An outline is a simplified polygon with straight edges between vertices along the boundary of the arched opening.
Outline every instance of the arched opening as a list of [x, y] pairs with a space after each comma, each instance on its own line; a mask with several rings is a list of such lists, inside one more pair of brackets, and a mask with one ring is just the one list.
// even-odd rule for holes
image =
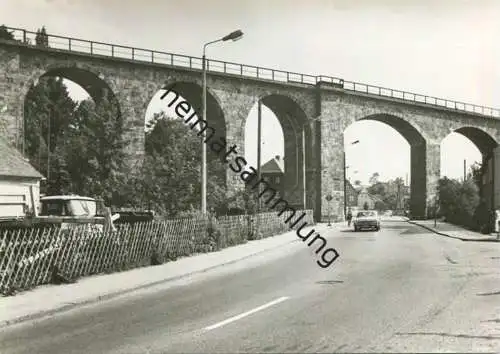
[[[345, 199], [343, 204], [354, 209], [373, 208], [385, 212], [389, 212], [403, 215], [409, 212], [412, 216], [424, 216], [426, 211], [427, 192], [427, 175], [426, 146], [424, 137], [411, 124], [396, 116], [385, 114], [377, 114], [364, 117], [352, 124], [344, 131], [345, 173]], [[344, 211], [339, 211], [341, 216]]]
[[[315, 182], [311, 180], [312, 152], [311, 128], [307, 123], [307, 116], [298, 103], [289, 97], [273, 94], [261, 98], [262, 110], [261, 121], [261, 170], [262, 178], [268, 182], [288, 203], [296, 208], [304, 208], [304, 203], [308, 207], [312, 206], [314, 202], [312, 191]], [[249, 164], [257, 169], [258, 103], [257, 101], [252, 108], [245, 122], [245, 157]], [[304, 193], [304, 171], [307, 171], [306, 179], [307, 183], [307, 193]]]
[[24, 114], [23, 131], [21, 144], [23, 153], [30, 161], [46, 178], [41, 187], [42, 194], [65, 194], [72, 193], [100, 197], [110, 204], [116, 201], [116, 192], [110, 188], [121, 165], [123, 132], [123, 123], [117, 99], [105, 81], [94, 73], [75, 67], [52, 68], [38, 78], [30, 87], [24, 99]]
[[498, 147], [498, 143], [487, 133], [480, 129], [473, 127], [462, 127], [454, 131], [464, 136], [474, 143], [474, 144], [479, 150], [483, 156], [487, 156], [491, 154], [494, 148]]
[[450, 222], [460, 224], [478, 231], [490, 232], [492, 227], [491, 218], [492, 212], [495, 208], [494, 169], [494, 150], [498, 145], [494, 138], [483, 130], [473, 127], [461, 127], [448, 135], [441, 143], [442, 149], [441, 159], [443, 168], [442, 176], [448, 178], [441, 181], [443, 192], [441, 204], [441, 214]]
[[[142, 173], [144, 180], [143, 202], [160, 212], [171, 217], [176, 217], [190, 210], [200, 210], [201, 204], [201, 148], [203, 143], [199, 135], [203, 123], [194, 124], [201, 119], [201, 100], [202, 90], [198, 84], [185, 82], [176, 82], [168, 85], [167, 89], [161, 89], [155, 93], [147, 107], [145, 121], [145, 155]], [[226, 212], [228, 202], [226, 189], [227, 181], [227, 167], [221, 158], [225, 153], [217, 154], [207, 146], [207, 209], [222, 214]], [[221, 108], [213, 94], [207, 91], [207, 103], [206, 126], [213, 130], [218, 138], [226, 139], [226, 126], [224, 116]]]
[[441, 143], [441, 177], [444, 177], [463, 180], [475, 164], [482, 164], [482, 154], [477, 145], [464, 135], [457, 132], [452, 132], [443, 139]]
[[[283, 175], [286, 171], [283, 161], [285, 149], [283, 129], [279, 120], [273, 112], [266, 106], [262, 104], [261, 133], [261, 166], [267, 165], [264, 171]], [[252, 108], [245, 122], [245, 126], [244, 130], [245, 134], [245, 158], [250, 166], [258, 167], [257, 155], [258, 143], [258, 102]]]

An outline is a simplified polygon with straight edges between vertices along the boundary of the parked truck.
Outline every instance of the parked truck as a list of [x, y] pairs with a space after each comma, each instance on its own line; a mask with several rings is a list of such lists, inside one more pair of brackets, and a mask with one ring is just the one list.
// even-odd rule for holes
[[[0, 209], [0, 228], [18, 228], [38, 226], [40, 227], [49, 226], [59, 226], [66, 229], [72, 225], [85, 224], [96, 225], [100, 230], [110, 221], [115, 221], [119, 218], [119, 214], [110, 215], [103, 202], [93, 198], [76, 195], [55, 195], [53, 196], [44, 196], [39, 199], [39, 203], [32, 201], [31, 205], [39, 205], [37, 207], [30, 209], [27, 203], [21, 208], [16, 205]], [[0, 204], [5, 205], [2, 201], [0, 199]]]

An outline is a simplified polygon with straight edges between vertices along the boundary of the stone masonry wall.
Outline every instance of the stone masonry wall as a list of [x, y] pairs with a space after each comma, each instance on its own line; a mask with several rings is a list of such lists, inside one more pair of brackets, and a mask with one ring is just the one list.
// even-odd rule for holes
[[[293, 201], [302, 202], [302, 166], [300, 130], [303, 124], [315, 118], [321, 118], [320, 122], [310, 124], [311, 131], [307, 141], [308, 170], [307, 177], [309, 207], [319, 208], [315, 213], [324, 217], [333, 214], [343, 218], [343, 132], [350, 124], [363, 119], [380, 120], [380, 116], [391, 117], [390, 124], [408, 139], [412, 149], [412, 210], [423, 217], [426, 212], [426, 204], [433, 199], [440, 169], [439, 144], [448, 134], [459, 128], [468, 127], [478, 128], [498, 142], [500, 138], [500, 120], [455, 111], [327, 88], [318, 89], [311, 85], [273, 82], [230, 75], [209, 73], [208, 84], [210, 105], [217, 108], [212, 110], [212, 118], [223, 122], [228, 145], [237, 144], [239, 155], [244, 155], [245, 123], [250, 111], [259, 99], [267, 98], [270, 105], [276, 97], [276, 109], [289, 115], [294, 112], [291, 116], [295, 130], [294, 135], [287, 133], [287, 144], [288, 158], [296, 159], [295, 169], [290, 172], [299, 177], [292, 189], [287, 191]], [[22, 141], [24, 99], [31, 84], [51, 70], [56, 70], [60, 73], [69, 73], [75, 68], [86, 71], [95, 77], [96, 85], [102, 84], [110, 88], [117, 100], [127, 128], [129, 163], [133, 166], [140, 162], [144, 153], [144, 120], [147, 107], [151, 99], [164, 85], [181, 82], [190, 84], [194, 91], [180, 94], [198, 98], [201, 75], [201, 71], [111, 58], [105, 58], [48, 49], [28, 48], [17, 44], [11, 45], [1, 42], [0, 47], [0, 131], [12, 142], [20, 146]], [[228, 169], [227, 178], [229, 194], [244, 186], [238, 176]], [[329, 193], [335, 198], [329, 205], [324, 198]], [[284, 104], [280, 98], [286, 97], [289, 103]]]

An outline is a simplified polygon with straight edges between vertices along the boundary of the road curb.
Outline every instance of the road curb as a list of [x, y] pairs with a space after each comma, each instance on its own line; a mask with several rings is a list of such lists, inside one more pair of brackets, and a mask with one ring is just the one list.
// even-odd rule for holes
[[494, 239], [480, 239], [464, 238], [456, 236], [454, 236], [441, 232], [438, 231], [432, 228], [422, 224], [408, 220], [407, 221], [408, 223], [419, 226], [423, 228], [441, 236], [442, 236], [459, 240], [466, 242], [500, 242], [500, 240]]
[[241, 261], [266, 252], [274, 250], [285, 245], [301, 241], [298, 239], [293, 239], [285, 243], [262, 250], [232, 260], [188, 273], [163, 279], [161, 280], [131, 288], [119, 290], [111, 293], [72, 303], [50, 310], [41, 311], [9, 320], [0, 321], [0, 328], [3, 328], [24, 322], [40, 319], [77, 308], [112, 299], [136, 291], [146, 289], [194, 275], [201, 274], [214, 269]]

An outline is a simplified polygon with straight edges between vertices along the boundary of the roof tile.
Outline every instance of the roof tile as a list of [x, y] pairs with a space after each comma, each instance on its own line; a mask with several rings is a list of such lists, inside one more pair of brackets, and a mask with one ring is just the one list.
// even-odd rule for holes
[[36, 170], [22, 155], [17, 149], [7, 143], [7, 142], [4, 138], [0, 137], [0, 176], [19, 177], [29, 177], [42, 179], [43, 175]]
[[272, 158], [264, 164], [262, 165], [261, 169], [261, 173], [283, 173], [284, 171], [281, 165], [276, 159], [277, 158]]

